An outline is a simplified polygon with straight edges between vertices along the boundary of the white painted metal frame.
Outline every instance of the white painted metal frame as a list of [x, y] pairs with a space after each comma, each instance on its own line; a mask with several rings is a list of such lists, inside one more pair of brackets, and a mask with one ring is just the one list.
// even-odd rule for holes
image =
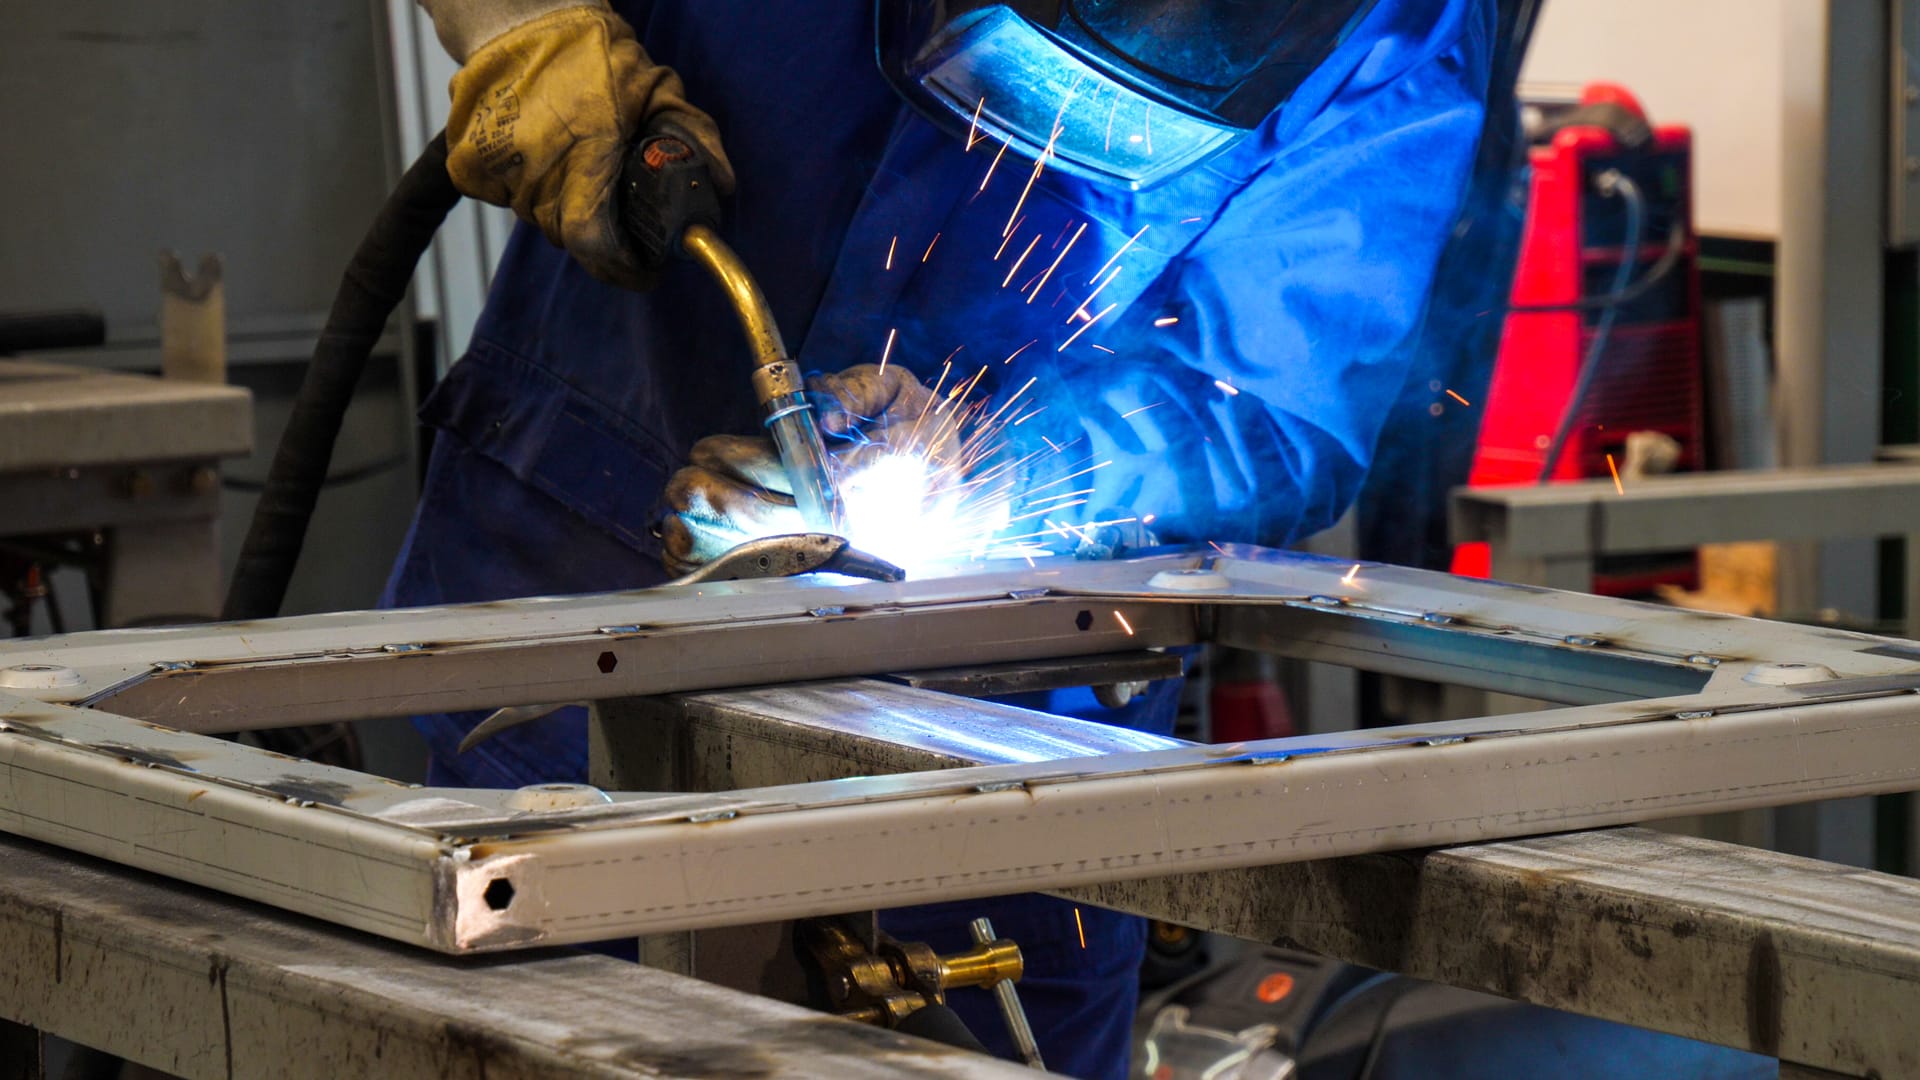
[[[413, 611], [317, 616], [242, 625], [80, 635], [0, 646], [0, 828], [449, 952], [557, 943], [1572, 829], [1695, 813], [1920, 787], [1920, 646], [1865, 635], [1731, 618], [1408, 570], [1232, 547], [1103, 564], [985, 566], [956, 577], [884, 586], [801, 579]], [[1575, 708], [1399, 729], [838, 781], [707, 795], [617, 793], [546, 811], [541, 793], [417, 788], [287, 759], [187, 731], [558, 700], [594, 700], [1004, 660], [1067, 657], [1203, 640], [1575, 703]]]

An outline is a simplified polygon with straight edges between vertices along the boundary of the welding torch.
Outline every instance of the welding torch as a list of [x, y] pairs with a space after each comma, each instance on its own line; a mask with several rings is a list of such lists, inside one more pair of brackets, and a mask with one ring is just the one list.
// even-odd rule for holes
[[636, 142], [628, 154], [619, 180], [618, 201], [622, 232], [647, 266], [660, 268], [676, 257], [696, 261], [714, 277], [738, 316], [753, 358], [752, 386], [792, 487], [794, 501], [809, 529], [836, 534], [845, 533], [841, 507], [814, 407], [806, 398], [799, 368], [788, 355], [770, 306], [744, 262], [719, 235], [720, 207], [710, 168], [696, 141], [668, 123], [659, 125]]

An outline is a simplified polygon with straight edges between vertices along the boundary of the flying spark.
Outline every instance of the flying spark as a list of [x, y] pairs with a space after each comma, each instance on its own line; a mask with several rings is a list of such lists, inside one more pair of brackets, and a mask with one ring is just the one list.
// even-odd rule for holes
[[1019, 226], [1024, 224], [1026, 218], [1023, 216], [1020, 221], [1016, 223], [1016, 227], [1014, 231], [1007, 234], [999, 248], [994, 255], [994, 261], [998, 261], [1001, 256], [1012, 239], [1017, 233]]
[[1097, 298], [1104, 289], [1114, 281], [1124, 269], [1124, 267], [1115, 267], [1099, 285], [1090, 293], [1069, 318], [1069, 324], [1076, 319], [1088, 319], [1087, 309], [1093, 300]]
[[1010, 145], [1010, 139], [1004, 141], [1001, 150], [997, 152], [983, 178], [976, 194], [984, 191], [1002, 157]]
[[1074, 912], [1079, 938], [1080, 945], [1083, 950], [1087, 948], [1083, 921], [1081, 915], [1080, 910], [1076, 905]]
[[1179, 223], [1184, 224], [1196, 223], [1203, 220], [1203, 216], [1195, 216], [1183, 219]]
[[1175, 325], [1180, 321], [1178, 317], [1167, 316], [1153, 320], [1153, 326], [1158, 327], [1166, 327]]
[[1002, 288], [1007, 287], [1019, 270], [1021, 266], [1037, 244], [1040, 238], [1040, 234], [1036, 233], [1029, 244], [1016, 261], [1003, 280]]
[[895, 253], [897, 246], [898, 237], [896, 234], [890, 243], [889, 250], [884, 269], [889, 271], [892, 269]]
[[1010, 354], [1003, 362], [1003, 364], [1009, 364], [1018, 356], [1037, 343], [1038, 339], [1034, 339], [1023, 345]]
[[1462, 406], [1471, 407], [1470, 403], [1463, 397], [1451, 389], [1448, 389], [1444, 392], [1462, 405]]
[[1053, 154], [1057, 140], [1063, 129], [1056, 123], [1046, 146], [1036, 160], [1028, 181], [1010, 215], [1003, 235], [1013, 230], [1015, 219], [1019, 215], [1035, 183], [1043, 172], [1047, 162]]
[[897, 327], [889, 330], [889, 333], [879, 365], [880, 371], [884, 372], [886, 366], [897, 336]]
[[1038, 296], [1047, 281], [1071, 251], [1087, 227], [1087, 223], [1083, 221], [1054, 261], [1047, 269], [1040, 279], [1040, 284], [1035, 287], [1025, 303], [1031, 304], [1034, 298]]
[[981, 97], [973, 114], [965, 150], [969, 153], [977, 139], [979, 121], [984, 105], [984, 97]]
[[932, 251], [943, 234], [937, 231], [936, 234], [930, 242], [921, 260], [922, 264], [926, 263]]
[[1055, 351], [1064, 352], [1074, 341], [1118, 306], [1116, 302], [1109, 305], [1077, 330]]
[[1221, 390], [1230, 396], [1237, 396], [1241, 392], [1229, 383], [1224, 380], [1216, 379], [1214, 384]]
[[1620, 475], [1615, 462], [1614, 456], [1610, 453], [1606, 455], [1607, 463], [1612, 477], [1612, 481], [1617, 494], [1624, 495], [1624, 490]]
[[1091, 347], [1097, 350], [1113, 355], [1117, 355], [1116, 351], [1103, 345], [1096, 344], [1092, 344]]
[[1128, 636], [1134, 636], [1134, 630], [1123, 614], [1117, 608], [1113, 613], [1116, 619]]
[[1351, 568], [1341, 579], [1341, 584], [1351, 586], [1355, 583], [1355, 578], [1361, 568], [1361, 564], [1355, 563]]
[[1132, 236], [1093, 276], [1088, 279], [1088, 284], [1092, 284], [1108, 271], [1120, 258], [1149, 229], [1151, 225], [1143, 225], [1141, 229]]

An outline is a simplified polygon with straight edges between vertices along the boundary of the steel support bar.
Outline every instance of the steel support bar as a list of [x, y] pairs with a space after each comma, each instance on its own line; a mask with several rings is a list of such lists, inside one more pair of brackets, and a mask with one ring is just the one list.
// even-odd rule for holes
[[1645, 477], [1618, 491], [1609, 479], [1526, 487], [1458, 488], [1452, 502], [1452, 537], [1457, 542], [1484, 541], [1514, 557], [1544, 559], [1652, 552], [1743, 540], [1806, 540], [1903, 535], [1920, 531], [1920, 464], [1886, 463], [1759, 471], [1734, 471]]
[[1385, 854], [1087, 888], [1067, 895], [1177, 920], [1204, 913], [1201, 925], [1246, 938], [1277, 942], [1374, 967], [1749, 1050], [1853, 1077], [1920, 1075], [1920, 882], [1778, 853], [1637, 829], [1618, 829], [1465, 846], [1424, 853]]
[[[1859, 1076], [1920, 1072], [1920, 882], [1700, 839], [1622, 828], [1412, 853], [1394, 853], [1110, 883], [1058, 892], [1070, 898], [1258, 941], [1299, 947], [1368, 966], [1754, 1051]], [[862, 681], [602, 703], [596, 735], [597, 765], [619, 782], [675, 783], [702, 790], [959, 766], [1130, 752], [1155, 736]], [[1910, 1011], [1890, 1021], [1883, 1000]]]
[[1031, 1074], [1002, 1062], [604, 957], [558, 952], [525, 954], [512, 964], [449, 958], [400, 947], [14, 839], [0, 837], [0, 957], [0, 1018], [104, 1050], [189, 1080], [249, 1077], [444, 1080], [754, 1076], [773, 1078], [1010, 1078]]

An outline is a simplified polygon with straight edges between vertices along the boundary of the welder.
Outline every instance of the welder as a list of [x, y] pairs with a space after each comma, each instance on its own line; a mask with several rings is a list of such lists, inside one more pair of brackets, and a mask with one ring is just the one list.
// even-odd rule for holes
[[[1147, 518], [1161, 540], [1287, 543], [1334, 523], [1355, 496], [1390, 410], [1408, 381], [1408, 350], [1469, 183], [1495, 44], [1495, 0], [1269, 0], [1258, 5], [1126, 0], [781, 0], [422, 0], [460, 70], [451, 87], [449, 172], [466, 194], [512, 207], [520, 218], [470, 346], [422, 410], [437, 434], [419, 507], [384, 602], [410, 606], [646, 587], [754, 533], [781, 480], [749, 387], [746, 352], [727, 302], [702, 275], [640, 266], [622, 241], [614, 188], [627, 147], [650, 132], [669, 132], [698, 146], [727, 197], [722, 234], [754, 271], [837, 436], [883, 433], [922, 409], [943, 370], [979, 371], [982, 397], [1032, 384], [1012, 453], [1043, 445], [1104, 466], [1087, 476], [1083, 521]], [[959, 948], [970, 917], [986, 915], [1028, 955], [1022, 993], [1050, 1068], [1082, 1077], [1123, 1075], [1143, 940], [1140, 920], [1034, 896], [890, 912], [886, 925], [900, 937]], [[586, 778], [584, 718], [572, 708], [457, 754], [477, 715], [422, 717], [436, 783], [488, 787]], [[1168, 731], [1179, 687], [1167, 681], [1120, 710], [1101, 709], [1085, 691], [1031, 703], [1055, 712]], [[990, 1002], [955, 1002], [989, 1045], [1007, 1042]]]

